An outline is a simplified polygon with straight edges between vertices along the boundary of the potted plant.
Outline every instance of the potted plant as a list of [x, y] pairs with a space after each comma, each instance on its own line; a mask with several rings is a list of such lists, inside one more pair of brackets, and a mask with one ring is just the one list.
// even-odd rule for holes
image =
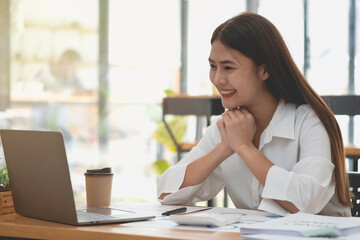
[[0, 170], [0, 214], [10, 213], [14, 212], [14, 208], [13, 204], [12, 195], [10, 190], [10, 186], [9, 181], [8, 172], [6, 167], [5, 167], [1, 169]]

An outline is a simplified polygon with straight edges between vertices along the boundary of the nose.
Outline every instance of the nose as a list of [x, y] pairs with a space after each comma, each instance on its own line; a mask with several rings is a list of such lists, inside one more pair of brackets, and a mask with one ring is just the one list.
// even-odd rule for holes
[[224, 76], [223, 72], [217, 69], [210, 71], [210, 78], [212, 82], [215, 86], [219, 86], [220, 85], [225, 84], [226, 80], [225, 76]]

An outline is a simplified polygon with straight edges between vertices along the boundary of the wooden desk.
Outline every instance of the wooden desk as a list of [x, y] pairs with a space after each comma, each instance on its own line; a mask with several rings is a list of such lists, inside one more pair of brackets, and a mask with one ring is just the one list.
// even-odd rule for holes
[[161, 239], [182, 239], [187, 240], [194, 239], [199, 240], [203, 239], [210, 240], [214, 239], [240, 240], [240, 232], [228, 232], [202, 231], [178, 229], [152, 228], [123, 226], [120, 224], [115, 224], [91, 226], [73, 226], [45, 221], [29, 218], [13, 213], [13, 214], [0, 215], [0, 236], [7, 237], [43, 239], [55, 239], [79, 240], [83, 239], [90, 240], [109, 240], [113, 239], [120, 240], [120, 239], [143, 240], [152, 239], [150, 240]]

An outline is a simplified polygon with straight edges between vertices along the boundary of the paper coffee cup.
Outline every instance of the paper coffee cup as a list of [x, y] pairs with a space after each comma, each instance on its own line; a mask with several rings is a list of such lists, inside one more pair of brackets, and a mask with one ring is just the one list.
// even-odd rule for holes
[[113, 173], [111, 172], [111, 168], [105, 168], [101, 169], [95, 169], [89, 170], [85, 173], [86, 187], [86, 197], [88, 206], [109, 206], [111, 201], [112, 182], [113, 178]]

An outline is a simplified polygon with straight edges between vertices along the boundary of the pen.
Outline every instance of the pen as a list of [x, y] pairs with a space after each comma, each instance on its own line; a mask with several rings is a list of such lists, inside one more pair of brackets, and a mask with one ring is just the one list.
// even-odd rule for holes
[[164, 213], [161, 214], [164, 216], [168, 216], [172, 214], [176, 214], [186, 212], [187, 208], [185, 207], [182, 207], [178, 208], [164, 212]]

